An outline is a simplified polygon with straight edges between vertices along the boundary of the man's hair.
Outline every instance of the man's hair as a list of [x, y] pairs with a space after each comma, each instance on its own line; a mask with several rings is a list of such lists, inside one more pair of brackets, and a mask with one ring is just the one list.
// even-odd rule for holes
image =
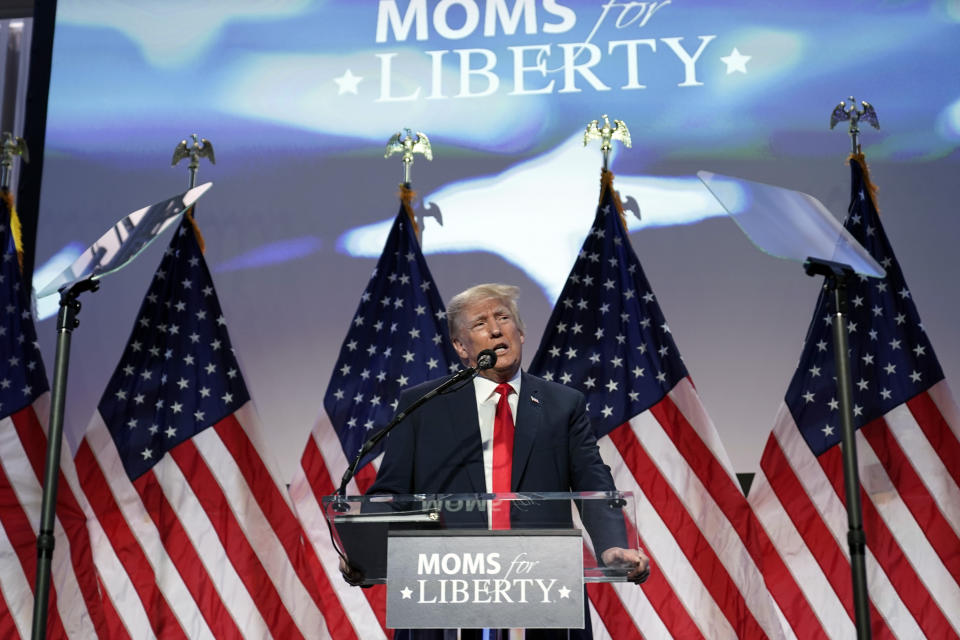
[[459, 333], [463, 319], [463, 314], [466, 308], [476, 303], [491, 299], [496, 299], [503, 303], [513, 317], [521, 333], [524, 333], [524, 325], [518, 311], [517, 300], [519, 296], [519, 288], [515, 286], [495, 283], [487, 283], [473, 286], [456, 295], [448, 302], [446, 310], [449, 330], [451, 338], [456, 338]]

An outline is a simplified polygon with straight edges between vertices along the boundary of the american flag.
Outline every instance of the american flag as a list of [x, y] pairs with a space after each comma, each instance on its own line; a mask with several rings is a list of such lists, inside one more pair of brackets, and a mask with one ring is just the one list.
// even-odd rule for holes
[[[0, 358], [0, 530], [0, 638], [30, 638], [37, 562], [37, 537], [41, 516], [41, 501], [47, 442], [47, 418], [49, 414], [49, 388], [29, 307], [27, 291], [23, 284], [12, 232], [12, 198], [5, 188], [0, 195]], [[84, 512], [78, 500], [76, 472], [68, 448], [64, 447], [61, 454], [55, 525], [55, 547], [52, 560], [47, 632], [49, 638], [77, 638], [106, 637], [106, 627], [98, 591]]]
[[[848, 327], [856, 439], [867, 550], [867, 573], [873, 638], [958, 638], [960, 621], [960, 415], [879, 218], [864, 158], [851, 156], [852, 184], [851, 201], [845, 227], [887, 271], [884, 279], [857, 277], [848, 288]], [[804, 349], [762, 456], [761, 468], [750, 493], [750, 502], [773, 540], [778, 557], [801, 582], [803, 597], [780, 609], [798, 637], [854, 637], [854, 620], [842, 467], [840, 433], [831, 323], [835, 310], [831, 294], [822, 291], [806, 339]]]
[[651, 559], [652, 574], [641, 589], [631, 584], [590, 584], [588, 589], [596, 638], [782, 638], [782, 627], [757, 565], [764, 549], [754, 535], [749, 507], [738, 485], [718, 435], [698, 398], [666, 321], [627, 235], [611, 173], [604, 172], [596, 217], [556, 305], [529, 371], [584, 391], [603, 458], [611, 467], [617, 488], [637, 495], [639, 541]]
[[74, 460], [88, 501], [94, 558], [103, 588], [109, 626], [117, 637], [248, 638], [312, 638], [325, 636], [320, 598], [305, 560], [300, 527], [274, 470], [263, 459], [259, 424], [227, 333], [226, 323], [201, 249], [192, 216], [185, 215], [152, 280], [119, 363], [108, 384]]
[[[326, 624], [335, 638], [384, 638], [390, 635], [385, 626], [385, 602], [383, 586], [361, 589], [347, 585], [338, 571], [338, 557], [330, 543], [320, 500], [335, 491], [347, 466], [356, 456], [364, 441], [390, 421], [396, 409], [400, 390], [459, 368], [458, 361], [448, 338], [445, 309], [417, 241], [409, 206], [412, 191], [402, 190], [401, 205], [378, 262], [362, 296], [339, 354], [324, 400], [325, 409], [308, 440], [290, 489], [294, 504], [316, 556], [315, 565], [318, 583], [324, 587]], [[348, 486], [348, 494], [364, 493], [375, 477], [375, 463], [365, 465]]]

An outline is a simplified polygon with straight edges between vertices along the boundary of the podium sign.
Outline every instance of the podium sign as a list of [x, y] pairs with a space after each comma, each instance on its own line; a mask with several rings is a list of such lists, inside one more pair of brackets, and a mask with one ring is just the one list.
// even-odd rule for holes
[[387, 627], [394, 628], [584, 628], [582, 537], [579, 530], [538, 530], [497, 530], [395, 531], [388, 536], [387, 584]]

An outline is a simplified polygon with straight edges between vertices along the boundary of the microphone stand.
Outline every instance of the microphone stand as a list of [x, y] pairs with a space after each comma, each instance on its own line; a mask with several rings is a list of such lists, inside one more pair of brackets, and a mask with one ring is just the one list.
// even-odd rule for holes
[[[480, 366], [463, 369], [417, 399], [407, 408], [397, 413], [391, 421], [382, 429], [368, 439], [362, 446], [343, 476], [336, 495], [341, 498], [345, 495], [346, 485], [355, 474], [361, 460], [395, 427], [411, 413], [428, 401], [458, 383], [466, 380], [470, 380], [480, 372]], [[345, 509], [345, 504], [339, 508]]]
[[[398, 412], [386, 426], [368, 439], [362, 446], [343, 476], [331, 507], [334, 511], [342, 513], [348, 511], [349, 507], [345, 499], [347, 484], [355, 474], [362, 459], [400, 423], [411, 413], [431, 399], [461, 382], [471, 380], [478, 375], [480, 371], [491, 368], [496, 364], [497, 356], [493, 350], [488, 349], [480, 352], [477, 357], [477, 365], [461, 370], [437, 386], [418, 398], [405, 409]], [[345, 554], [338, 544], [329, 518], [325, 518], [333, 547], [347, 567], [351, 567], [350, 563]], [[350, 584], [359, 585], [361, 582], [354, 582], [345, 574], [343, 574]]]
[[[484, 349], [477, 356], [477, 365], [461, 370], [416, 400], [407, 408], [397, 413], [387, 426], [369, 438], [362, 446], [351, 464], [344, 474], [336, 494], [340, 499], [345, 496], [346, 485], [355, 474], [360, 462], [388, 433], [411, 413], [428, 401], [461, 381], [473, 379], [480, 371], [492, 368], [496, 364], [497, 358], [496, 352], [490, 349]], [[340, 504], [340, 509], [345, 510], [346, 505]]]

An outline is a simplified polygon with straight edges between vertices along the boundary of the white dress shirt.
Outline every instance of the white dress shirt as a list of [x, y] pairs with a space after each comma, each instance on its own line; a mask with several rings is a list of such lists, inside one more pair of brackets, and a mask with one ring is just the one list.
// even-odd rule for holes
[[[500, 395], [495, 391], [498, 383], [483, 377], [478, 376], [473, 379], [476, 397], [482, 448], [484, 474], [487, 491], [492, 493], [492, 455], [494, 423], [496, 410]], [[507, 383], [513, 388], [514, 393], [509, 394], [508, 401], [515, 426], [521, 379], [521, 374], [519, 368], [517, 372]]]

